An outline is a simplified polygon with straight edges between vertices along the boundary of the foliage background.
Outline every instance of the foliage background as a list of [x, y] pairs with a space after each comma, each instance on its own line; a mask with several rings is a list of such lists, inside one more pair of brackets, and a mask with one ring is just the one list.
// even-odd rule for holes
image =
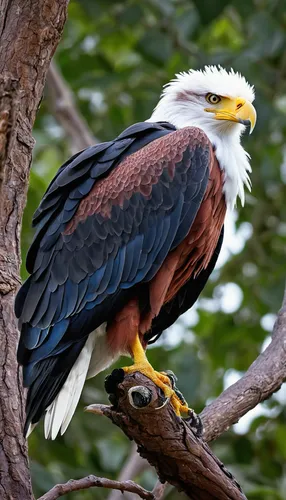
[[[150, 361], [159, 369], [170, 368], [178, 375], [180, 387], [190, 403], [198, 412], [227, 385], [243, 373], [265, 345], [277, 311], [281, 304], [285, 278], [286, 200], [286, 12], [284, 0], [143, 0], [71, 0], [64, 36], [56, 54], [56, 61], [74, 94], [76, 102], [95, 136], [102, 141], [115, 136], [132, 123], [148, 118], [157, 101], [161, 87], [178, 72], [211, 64], [220, 64], [242, 72], [256, 88], [257, 126], [252, 137], [244, 137], [244, 145], [252, 157], [252, 193], [247, 195], [247, 203], [228, 224], [225, 253], [220, 266], [214, 273], [196, 309], [179, 322], [178, 326], [165, 334], [161, 343], [149, 350]], [[54, 442], [45, 442], [41, 426], [33, 432], [29, 442], [35, 495], [39, 496], [56, 483], [92, 473], [113, 478], [117, 477], [130, 450], [130, 444], [120, 431], [105, 419], [82, 413], [83, 407], [89, 403], [106, 401], [104, 373], [86, 384], [79, 408], [67, 432]], [[236, 476], [250, 500], [286, 500], [286, 393], [282, 389], [252, 414], [212, 444], [215, 453]], [[44, 97], [34, 132], [36, 144], [27, 205], [23, 225], [23, 260], [32, 237], [31, 218], [47, 186], [59, 167], [71, 154], [73, 145], [52, 115], [49, 99]], [[67, 497], [75, 500], [108, 497], [108, 492], [99, 489], [75, 493]], [[134, 479], [152, 490], [156, 478], [149, 468]], [[165, 497], [173, 500], [184, 497], [171, 489]]]

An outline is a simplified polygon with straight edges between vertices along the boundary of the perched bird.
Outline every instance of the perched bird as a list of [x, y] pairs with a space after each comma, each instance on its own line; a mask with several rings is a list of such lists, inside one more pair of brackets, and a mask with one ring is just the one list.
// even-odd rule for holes
[[77, 405], [86, 379], [94, 376], [109, 366], [122, 354], [133, 356], [134, 364], [124, 369], [126, 373], [139, 370], [161, 387], [178, 415], [189, 410], [173, 390], [166, 375], [156, 372], [148, 362], [145, 352], [148, 343], [153, 341], [196, 301], [215, 265], [223, 240], [223, 227], [226, 211], [233, 208], [238, 196], [244, 205], [244, 187], [250, 188], [249, 157], [241, 145], [241, 134], [248, 127], [252, 132], [256, 121], [256, 113], [253, 106], [254, 90], [240, 74], [210, 65], [201, 71], [192, 70], [180, 74], [165, 87], [158, 104], [149, 120], [132, 125], [112, 141], [93, 146], [75, 155], [62, 166], [48, 188], [34, 217], [35, 235], [27, 257], [27, 268], [30, 276], [18, 292], [15, 307], [21, 331], [17, 360], [23, 367], [24, 386], [28, 387], [25, 433], [45, 415], [45, 436], [54, 439], [59, 431], [65, 432]]

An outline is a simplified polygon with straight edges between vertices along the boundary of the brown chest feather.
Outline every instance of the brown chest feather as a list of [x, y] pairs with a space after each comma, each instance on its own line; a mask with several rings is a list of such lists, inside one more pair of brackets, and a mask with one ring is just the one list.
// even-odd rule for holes
[[195, 276], [201, 271], [207, 267], [215, 249], [223, 226], [226, 210], [225, 200], [222, 189], [223, 183], [222, 174], [216, 159], [214, 158], [213, 166], [211, 170], [207, 189], [202, 203], [192, 226], [187, 236], [181, 244], [173, 251], [169, 255], [161, 268], [150, 284], [150, 295], [151, 313], [153, 317], [158, 314], [163, 304], [167, 303], [172, 299], [191, 276]]

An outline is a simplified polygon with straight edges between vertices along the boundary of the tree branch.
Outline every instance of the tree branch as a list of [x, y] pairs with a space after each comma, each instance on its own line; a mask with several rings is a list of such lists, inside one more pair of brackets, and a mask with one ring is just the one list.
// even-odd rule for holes
[[237, 421], [244, 415], [258, 404], [271, 396], [274, 392], [278, 390], [286, 379], [286, 293], [285, 291], [283, 302], [273, 329], [272, 340], [268, 347], [258, 357], [249, 368], [242, 378], [223, 392], [220, 396], [202, 411], [201, 416], [204, 427], [204, 439], [208, 442], [215, 439]]
[[93, 135], [85, 120], [75, 105], [73, 94], [61, 74], [54, 61], [52, 61], [47, 77], [46, 85], [48, 98], [53, 112], [58, 122], [62, 127], [69, 141], [72, 153], [75, 153], [99, 142]]
[[39, 498], [38, 500], [55, 500], [58, 498], [71, 492], [90, 488], [93, 487], [99, 487], [118, 490], [122, 493], [125, 492], [129, 492], [137, 495], [141, 498], [147, 500], [156, 500], [155, 495], [151, 492], [146, 490], [137, 484], [132, 481], [117, 481], [91, 475], [84, 478], [77, 480], [70, 479], [67, 483], [59, 484], [55, 486], [48, 492]]
[[0, 0], [0, 226], [0, 454], [1, 458], [0, 477], [0, 499], [23, 499], [28, 500], [33, 498], [31, 486], [26, 444], [22, 431], [25, 401], [22, 385], [22, 379], [16, 360], [16, 348], [18, 341], [18, 331], [14, 311], [15, 293], [20, 282], [19, 271], [21, 257], [20, 248], [20, 231], [22, 216], [26, 199], [30, 163], [34, 141], [31, 134], [32, 127], [42, 94], [45, 78], [51, 58], [60, 39], [65, 20], [68, 0]]
[[[139, 372], [125, 376], [123, 370], [114, 370], [112, 376], [116, 382], [116, 377], [122, 376], [114, 385], [112, 397], [116, 406], [98, 405], [90, 405], [86, 410], [107, 417], [115, 424], [121, 428], [128, 438], [134, 440], [138, 446], [138, 452], [154, 466], [161, 482], [168, 482], [176, 487], [180, 491], [184, 491], [192, 500], [246, 500], [238, 484], [233, 477], [213, 454], [207, 444], [195, 436], [187, 420], [177, 417], [171, 405], [167, 404], [160, 390], [152, 381]], [[134, 390], [138, 396], [137, 401], [142, 396], [140, 406], [134, 407]]]

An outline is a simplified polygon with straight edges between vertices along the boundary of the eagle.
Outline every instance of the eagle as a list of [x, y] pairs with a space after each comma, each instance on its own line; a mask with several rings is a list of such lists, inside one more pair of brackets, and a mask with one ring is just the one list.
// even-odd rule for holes
[[48, 188], [33, 218], [35, 234], [27, 256], [26, 266], [30, 275], [18, 292], [15, 303], [15, 313], [19, 319], [20, 337], [17, 355], [19, 364], [23, 366], [23, 385], [28, 388], [24, 431], [27, 435], [43, 415], [45, 437], [55, 439], [59, 431], [63, 434], [72, 419], [86, 379], [94, 376], [108, 367], [123, 354], [133, 357], [133, 365], [124, 368], [125, 373], [140, 371], [161, 388], [178, 416], [188, 412], [188, 406], [172, 387], [168, 376], [155, 370], [148, 361], [145, 351], [149, 343], [154, 342], [177, 318], [194, 304], [204, 287], [215, 265], [222, 245], [224, 221], [227, 212], [235, 207], [238, 197], [244, 206], [244, 188], [251, 188], [249, 155], [241, 145], [241, 135], [247, 128], [251, 133], [256, 123], [256, 112], [253, 105], [254, 89], [243, 76], [232, 69], [228, 71], [219, 66], [207, 66], [202, 69], [180, 73], [164, 87], [159, 102], [148, 120], [132, 125], [113, 140], [92, 146], [76, 154], [61, 166]]

